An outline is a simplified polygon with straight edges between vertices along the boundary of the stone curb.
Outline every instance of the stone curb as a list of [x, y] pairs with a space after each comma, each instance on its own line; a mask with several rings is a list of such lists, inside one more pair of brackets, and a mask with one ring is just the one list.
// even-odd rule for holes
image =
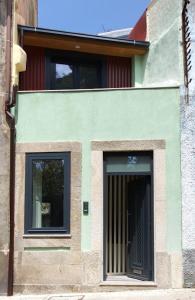
[[22, 296], [17, 295], [12, 297], [6, 297], [4, 296], [0, 297], [0, 300], [6, 300], [10, 299], [11, 300], [195, 300], [195, 289], [186, 290], [166, 290], [144, 291], [116, 292], [100, 293], [72, 294], [50, 295], [20, 295]]

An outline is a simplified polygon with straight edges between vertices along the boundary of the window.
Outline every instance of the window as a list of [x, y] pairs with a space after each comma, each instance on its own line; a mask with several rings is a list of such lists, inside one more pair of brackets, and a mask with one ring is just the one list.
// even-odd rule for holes
[[70, 153], [66, 152], [64, 153], [35, 153], [26, 155], [26, 186], [25, 229], [25, 233], [70, 233]]
[[130, 58], [117, 56], [118, 57], [95, 54], [91, 54], [71, 51], [64, 51], [57, 49], [47, 49], [40, 47], [25, 46], [24, 50], [26, 51], [28, 59], [27, 62], [27, 67], [26, 71], [20, 74], [19, 90], [58, 90], [83, 89], [106, 88], [122, 88], [131, 87], [132, 77], [132, 66]]
[[58, 89], [72, 89], [74, 85], [73, 84], [73, 65], [64, 64], [60, 63], [56, 63], [55, 66], [55, 88]]
[[54, 52], [48, 51], [46, 69], [47, 78], [46, 83], [48, 89], [53, 89], [57, 90], [64, 89], [89, 89], [105, 87], [103, 83], [103, 72], [104, 68], [103, 59], [92, 55], [87, 55], [77, 53], [61, 52]]

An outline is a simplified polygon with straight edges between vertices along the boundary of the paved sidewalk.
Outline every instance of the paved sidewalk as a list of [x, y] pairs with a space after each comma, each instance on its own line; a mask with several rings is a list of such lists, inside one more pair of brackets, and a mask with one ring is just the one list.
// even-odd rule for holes
[[119, 292], [95, 293], [89, 293], [81, 294], [83, 293], [72, 294], [50, 295], [28, 295], [22, 296], [4, 297], [0, 297], [0, 300], [9, 300], [7, 299], [14, 300], [195, 300], [195, 289], [182, 289], [178, 290], [172, 290], [138, 291]]

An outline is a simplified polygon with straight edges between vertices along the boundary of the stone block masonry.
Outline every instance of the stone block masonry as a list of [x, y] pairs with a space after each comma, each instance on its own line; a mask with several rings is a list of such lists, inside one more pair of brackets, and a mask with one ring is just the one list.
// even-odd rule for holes
[[7, 0], [1, 0], [0, 3], [0, 296], [7, 293], [8, 266], [9, 246], [9, 129], [6, 123], [5, 116], [6, 83], [5, 77], [6, 69], [5, 70], [6, 62], [6, 38], [7, 8]]

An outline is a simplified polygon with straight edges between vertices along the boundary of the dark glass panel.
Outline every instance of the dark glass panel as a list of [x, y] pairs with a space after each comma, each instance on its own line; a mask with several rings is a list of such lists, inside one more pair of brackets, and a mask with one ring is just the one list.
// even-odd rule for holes
[[121, 155], [115, 156], [110, 155], [107, 159], [106, 171], [109, 172], [113, 173], [124, 172], [150, 172], [151, 170], [151, 157], [146, 155], [134, 155], [130, 153], [127, 155]]
[[56, 63], [55, 66], [55, 89], [72, 89], [73, 87], [73, 66], [71, 65], [59, 63]]
[[99, 86], [98, 73], [98, 69], [97, 65], [80, 65], [79, 68], [80, 84], [79, 88], [82, 89], [87, 89], [98, 88]]
[[33, 205], [33, 211], [32, 226], [33, 228], [58, 227], [63, 227], [63, 208], [64, 186], [64, 160], [60, 159], [42, 159], [40, 160], [33, 160], [32, 164], [32, 168], [33, 184], [32, 188], [33, 193], [32, 197]]

